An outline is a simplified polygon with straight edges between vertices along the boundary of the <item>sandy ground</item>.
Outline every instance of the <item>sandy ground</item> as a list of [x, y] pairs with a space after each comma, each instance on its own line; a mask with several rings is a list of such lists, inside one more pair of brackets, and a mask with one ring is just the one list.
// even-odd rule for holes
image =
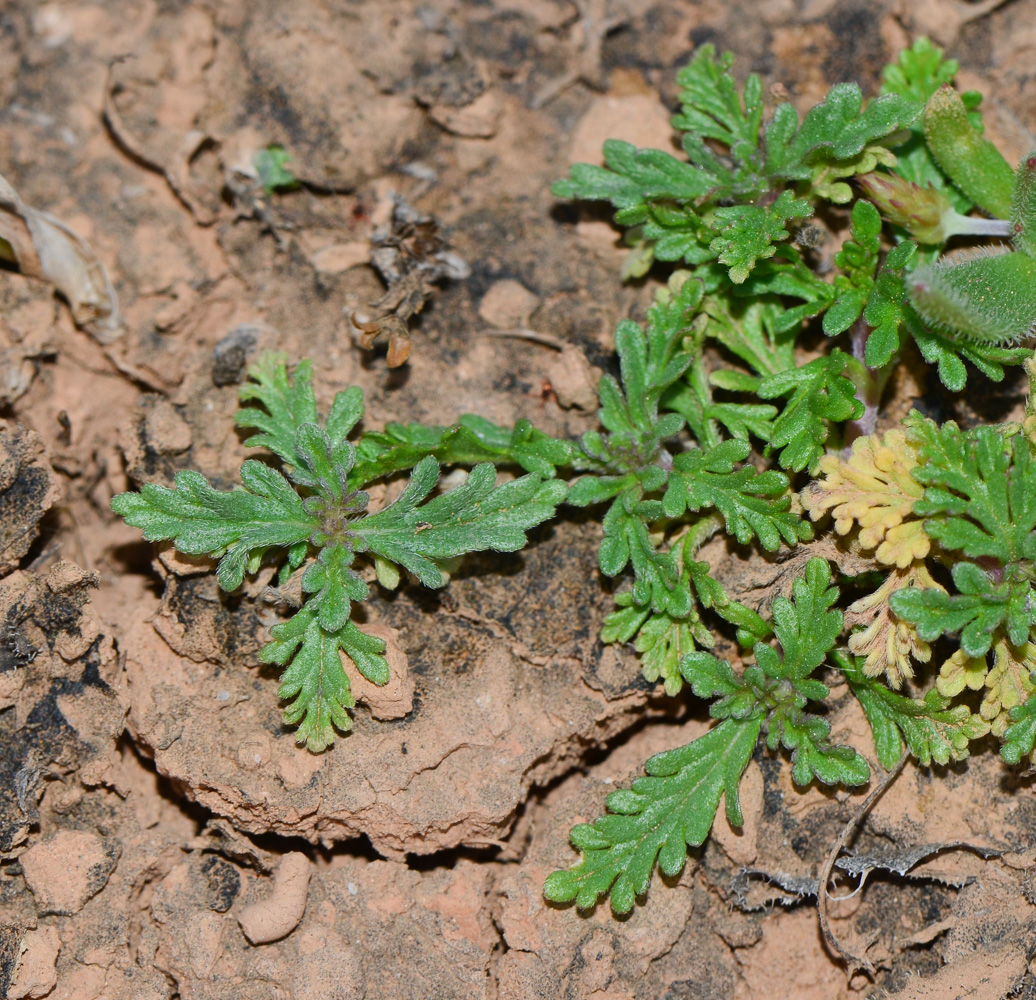
[[[613, 599], [595, 569], [598, 526], [576, 515], [537, 530], [525, 553], [469, 559], [445, 591], [375, 595], [365, 614], [395, 650], [391, 690], [365, 690], [352, 733], [320, 757], [299, 748], [280, 722], [275, 673], [257, 659], [272, 612], [259, 598], [267, 577], [230, 597], [219, 592], [207, 564], [155, 550], [108, 512], [112, 494], [193, 467], [226, 487], [246, 452], [231, 420], [245, 364], [265, 347], [313, 358], [319, 399], [362, 385], [371, 427], [392, 420], [448, 423], [464, 411], [573, 436], [594, 426], [594, 380], [614, 365], [611, 334], [619, 317], [641, 317], [656, 284], [620, 285], [621, 247], [604, 213], [554, 201], [548, 189], [574, 159], [595, 161], [607, 136], [670, 149], [676, 71], [697, 44], [712, 41], [804, 109], [842, 78], [876, 89], [881, 67], [916, 34], [929, 33], [962, 62], [961, 84], [990, 94], [985, 120], [1010, 160], [1036, 145], [1036, 0], [991, 5], [960, 2], [593, 0], [292, 0], [25, 2], [0, 3], [0, 172], [26, 204], [53, 214], [89, 243], [112, 276], [123, 324], [88, 323], [43, 282], [6, 270], [0, 284], [0, 993], [71, 1000], [273, 1000], [277, 998], [787, 998], [1036, 996], [1028, 972], [1036, 891], [1028, 846], [1036, 833], [1031, 778], [1006, 771], [991, 751], [949, 768], [907, 769], [871, 813], [857, 847], [885, 854], [916, 845], [963, 841], [1008, 849], [1000, 858], [946, 850], [909, 877], [876, 873], [863, 893], [832, 909], [836, 933], [868, 949], [877, 977], [850, 980], [821, 945], [814, 906], [760, 879], [731, 883], [743, 868], [813, 877], [862, 795], [794, 788], [787, 758], [760, 752], [744, 783], [745, 829], [718, 828], [674, 885], [656, 876], [647, 903], [626, 920], [544, 904], [544, 875], [575, 860], [566, 835], [654, 752], [687, 742], [708, 725], [694, 701], [668, 702], [642, 680], [632, 651], [602, 646], [596, 635]], [[372, 309], [387, 290], [370, 262], [372, 232], [389, 220], [396, 196], [437, 221], [468, 276], [439, 282], [411, 330], [411, 361], [389, 370], [383, 340], [369, 353], [356, 347], [348, 316]], [[733, 595], [765, 607], [803, 557], [763, 559], [718, 543], [706, 555]], [[267, 198], [249, 173], [255, 152], [275, 142], [289, 149], [302, 189]], [[843, 690], [834, 692], [834, 734], [868, 751], [866, 724]], [[907, 373], [892, 387], [889, 421], [928, 387]], [[993, 409], [1016, 405], [1020, 386], [1008, 381]], [[976, 400], [946, 402], [966, 419]]]

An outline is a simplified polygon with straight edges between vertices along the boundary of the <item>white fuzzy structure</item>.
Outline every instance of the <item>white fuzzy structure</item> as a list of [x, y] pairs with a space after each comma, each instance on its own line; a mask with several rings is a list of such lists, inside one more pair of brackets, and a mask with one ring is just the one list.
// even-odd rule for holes
[[1014, 253], [1006, 246], [969, 248], [943, 258], [934, 264], [921, 266], [905, 278], [910, 302], [924, 321], [938, 331], [976, 342], [1004, 346], [1021, 343], [1036, 334], [1036, 260]]

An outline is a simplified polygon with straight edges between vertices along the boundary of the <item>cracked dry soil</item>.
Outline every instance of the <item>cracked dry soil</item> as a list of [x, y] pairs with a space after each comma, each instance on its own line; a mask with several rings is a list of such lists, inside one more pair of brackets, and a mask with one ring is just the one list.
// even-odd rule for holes
[[[0, 5], [0, 170], [25, 201], [55, 215], [89, 241], [110, 272], [124, 313], [123, 336], [105, 343], [78, 328], [50, 287], [8, 270], [0, 276], [0, 985], [4, 996], [99, 1000], [373, 998], [798, 998], [1032, 996], [1033, 856], [940, 855], [916, 878], [875, 876], [862, 894], [831, 909], [836, 930], [880, 956], [877, 981], [847, 980], [820, 943], [814, 909], [765, 884], [738, 898], [730, 881], [743, 867], [813, 876], [861, 795], [793, 788], [786, 759], [760, 752], [744, 781], [745, 828], [718, 827], [674, 885], [656, 876], [647, 903], [626, 920], [544, 905], [543, 877], [574, 859], [566, 834], [654, 752], [686, 742], [708, 725], [699, 705], [667, 702], [642, 681], [632, 651], [601, 646], [596, 634], [612, 600], [594, 565], [599, 527], [575, 515], [538, 529], [521, 555], [470, 557], [445, 591], [375, 595], [365, 614], [396, 651], [391, 689], [362, 689], [353, 732], [320, 757], [305, 752], [281, 725], [275, 676], [257, 657], [270, 616], [259, 578], [231, 597], [218, 591], [208, 563], [149, 546], [107, 511], [110, 495], [190, 466], [229, 486], [246, 451], [231, 421], [244, 368], [265, 347], [314, 358], [320, 400], [353, 383], [364, 387], [370, 426], [389, 420], [447, 423], [467, 411], [507, 424], [524, 415], [551, 433], [576, 436], [594, 424], [594, 379], [613, 367], [611, 331], [622, 316], [642, 317], [654, 285], [620, 286], [621, 248], [604, 214], [553, 201], [548, 186], [575, 160], [597, 161], [605, 137], [669, 148], [676, 71], [696, 45], [710, 40], [806, 108], [841, 78], [875, 89], [881, 67], [917, 33], [929, 33], [962, 62], [961, 83], [992, 95], [985, 117], [1002, 148], [1015, 158], [1033, 145], [1036, 0], [989, 4], [844, 0], [427, 0], [263, 0], [10, 2]], [[965, 840], [1027, 846], [1036, 832], [1031, 778], [1008, 773], [990, 753], [935, 772], [908, 768], [871, 814], [858, 844], [870, 848]], [[386, 295], [370, 256], [370, 236], [391, 214], [394, 194], [437, 220], [471, 273], [443, 284], [412, 325], [413, 355], [400, 369], [355, 346], [347, 318]], [[788, 554], [769, 561], [714, 541], [705, 556], [735, 596], [764, 607], [798, 565]], [[281, 143], [304, 187], [267, 199], [247, 177], [256, 150]], [[868, 749], [864, 719], [836, 700], [835, 734]], [[907, 375], [894, 386], [891, 414], [925, 390]]]

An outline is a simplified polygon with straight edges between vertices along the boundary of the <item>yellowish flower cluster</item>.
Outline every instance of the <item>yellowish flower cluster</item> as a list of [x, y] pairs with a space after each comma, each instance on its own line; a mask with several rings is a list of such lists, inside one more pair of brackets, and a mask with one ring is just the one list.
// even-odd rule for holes
[[993, 668], [989, 668], [986, 656], [972, 658], [960, 651], [955, 652], [941, 667], [937, 687], [940, 693], [948, 697], [956, 696], [966, 687], [976, 690], [986, 687], [986, 693], [980, 708], [980, 716], [989, 723], [992, 732], [1001, 739], [1010, 723], [1009, 714], [1011, 709], [1025, 702], [1036, 688], [1029, 677], [1036, 668], [1036, 644], [1028, 642], [1016, 647], [1003, 638], [993, 648]]
[[868, 676], [877, 676], [884, 673], [890, 687], [899, 690], [904, 679], [913, 679], [914, 673], [911, 659], [927, 664], [931, 656], [931, 646], [919, 637], [914, 626], [897, 618], [889, 606], [889, 597], [893, 592], [910, 586], [941, 589], [920, 560], [903, 569], [894, 569], [879, 589], [849, 606], [846, 620], [849, 625], [862, 624], [870, 620], [870, 624], [862, 631], [854, 632], [847, 641], [851, 652], [866, 657], [863, 669]]
[[927, 663], [932, 655], [930, 645], [918, 636], [915, 626], [898, 618], [889, 605], [890, 594], [907, 587], [942, 589], [929, 573], [923, 561], [931, 550], [930, 540], [923, 530], [922, 520], [913, 514], [913, 504], [923, 496], [923, 488], [910, 474], [918, 464], [917, 452], [902, 430], [892, 430], [882, 435], [863, 436], [854, 441], [849, 459], [827, 454], [820, 460], [821, 477], [802, 493], [801, 500], [813, 521], [831, 512], [836, 532], [843, 536], [858, 528], [857, 543], [862, 550], [872, 550], [875, 561], [894, 569], [877, 590], [848, 607], [847, 624], [867, 626], [849, 637], [849, 648], [854, 654], [865, 656], [864, 671], [870, 677], [884, 673], [891, 688], [897, 689], [914, 676], [913, 661]]
[[802, 502], [814, 522], [831, 510], [837, 534], [846, 535], [857, 525], [859, 546], [865, 550], [874, 549], [874, 557], [881, 563], [904, 569], [928, 555], [931, 543], [923, 531], [921, 520], [912, 514], [913, 504], [922, 497], [923, 489], [909, 474], [918, 464], [917, 455], [903, 431], [893, 429], [880, 438], [876, 435], [860, 437], [853, 444], [850, 458], [846, 461], [832, 454], [820, 458], [820, 470], [823, 477], [810, 485], [801, 495]]

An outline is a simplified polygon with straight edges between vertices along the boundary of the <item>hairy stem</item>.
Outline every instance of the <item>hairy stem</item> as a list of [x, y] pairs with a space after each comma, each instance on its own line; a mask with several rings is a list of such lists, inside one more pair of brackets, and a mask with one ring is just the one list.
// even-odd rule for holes
[[702, 517], [691, 526], [684, 538], [684, 551], [687, 556], [692, 556], [712, 537], [726, 525], [724, 519], [720, 511], [713, 511]]

